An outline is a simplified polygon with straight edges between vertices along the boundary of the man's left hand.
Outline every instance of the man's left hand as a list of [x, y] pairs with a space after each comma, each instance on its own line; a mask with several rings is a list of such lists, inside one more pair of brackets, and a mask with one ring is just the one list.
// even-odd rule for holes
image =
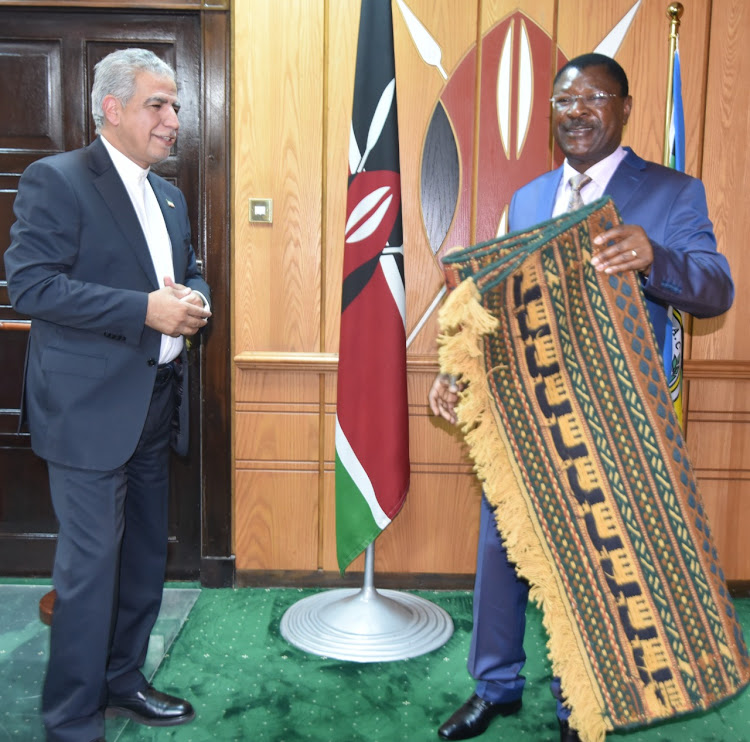
[[653, 262], [653, 248], [644, 230], [638, 225], [619, 225], [596, 236], [593, 241], [595, 245], [605, 247], [592, 258], [591, 262], [595, 269], [609, 274], [622, 272], [628, 270], [636, 270], [648, 276]]

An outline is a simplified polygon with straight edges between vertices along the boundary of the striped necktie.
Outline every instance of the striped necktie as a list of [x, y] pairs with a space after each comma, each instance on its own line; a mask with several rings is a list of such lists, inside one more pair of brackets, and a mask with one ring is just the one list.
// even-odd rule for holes
[[570, 178], [569, 183], [571, 191], [570, 199], [568, 204], [567, 211], [572, 211], [581, 208], [584, 204], [579, 191], [587, 184], [591, 182], [591, 178], [587, 175], [583, 173], [578, 173]]

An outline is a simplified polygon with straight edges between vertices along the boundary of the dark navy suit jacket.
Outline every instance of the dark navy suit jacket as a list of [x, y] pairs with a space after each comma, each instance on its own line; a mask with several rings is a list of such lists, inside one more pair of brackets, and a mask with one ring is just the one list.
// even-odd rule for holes
[[[610, 180], [604, 193], [612, 197], [625, 224], [641, 225], [653, 246], [654, 259], [650, 274], [642, 284], [659, 346], [663, 346], [667, 324], [667, 309], [669, 305], [698, 317], [716, 316], [729, 309], [733, 300], [734, 288], [727, 259], [717, 251], [713, 227], [708, 215], [705, 190], [701, 181], [680, 172], [644, 160], [627, 147], [627, 153]], [[551, 217], [563, 170], [562, 166], [539, 177], [517, 191], [512, 199], [509, 216], [509, 228], [515, 231], [525, 229]]]
[[[159, 288], [146, 240], [125, 187], [100, 139], [85, 148], [45, 158], [30, 165], [22, 176], [14, 206], [16, 221], [11, 230], [11, 245], [5, 255], [8, 289], [15, 309], [33, 318], [26, 367], [24, 402], [34, 450], [42, 458], [71, 467], [106, 471], [119, 467], [131, 457], [138, 442], [148, 410], [157, 370], [161, 334], [144, 325], [149, 293]], [[180, 190], [151, 172], [148, 177], [163, 213], [172, 246], [175, 281], [201, 292], [210, 301], [209, 289], [199, 272], [192, 246], [186, 202]], [[175, 447], [181, 454], [187, 450], [187, 403], [180, 405], [180, 432]]]

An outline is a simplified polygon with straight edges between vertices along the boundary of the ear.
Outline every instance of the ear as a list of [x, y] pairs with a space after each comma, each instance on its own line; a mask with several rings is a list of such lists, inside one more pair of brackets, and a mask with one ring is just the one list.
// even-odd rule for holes
[[632, 96], [629, 95], [625, 97], [623, 104], [623, 125], [627, 124], [632, 108], [632, 103], [633, 101]]
[[112, 95], [106, 95], [102, 102], [102, 110], [107, 123], [115, 126], [119, 125], [121, 109], [120, 101]]

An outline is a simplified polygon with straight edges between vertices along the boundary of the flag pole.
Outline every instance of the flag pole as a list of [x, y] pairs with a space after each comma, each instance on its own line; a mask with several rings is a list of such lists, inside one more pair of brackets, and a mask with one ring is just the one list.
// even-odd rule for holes
[[[684, 125], [677, 123], [682, 121], [681, 87], [679, 70], [677, 66], [679, 31], [684, 8], [680, 2], [671, 2], [666, 8], [666, 15], [670, 22], [668, 62], [663, 149], [663, 165], [681, 170], [685, 169], [684, 156]], [[680, 425], [685, 432], [687, 422], [685, 413], [687, 393], [684, 383], [683, 367], [692, 324], [690, 315], [670, 306], [668, 310], [668, 319], [672, 327], [672, 368], [665, 368], [675, 411]], [[676, 98], [680, 101], [677, 105]]]
[[673, 78], [674, 74], [674, 58], [677, 46], [679, 32], [680, 20], [684, 11], [683, 5], [679, 2], [671, 2], [667, 8], [666, 14], [670, 21], [669, 50], [669, 66], [667, 78], [667, 85], [664, 142], [663, 147], [663, 166], [669, 166], [671, 157], [670, 146], [670, 129], [672, 121], [674, 82]]
[[[409, 488], [409, 422], [406, 357], [406, 303], [403, 261], [403, 240], [395, 62], [391, 1], [362, 0], [361, 4], [351, 125], [348, 146], [349, 160], [336, 414], [336, 524], [338, 564], [342, 572], [365, 549], [365, 574], [362, 588], [323, 591], [298, 601], [285, 612], [280, 625], [281, 636], [300, 649], [323, 656], [361, 662], [387, 661], [415, 657], [441, 647], [453, 633], [452, 619], [442, 608], [416, 595], [374, 588], [374, 541], [400, 511]], [[430, 41], [416, 17], [410, 22], [420, 35], [425, 55], [440, 69], [440, 48]]]
[[446, 611], [430, 601], [410, 593], [393, 590], [374, 589], [374, 544], [370, 543], [365, 552], [365, 570], [362, 588], [324, 590], [297, 601], [284, 613], [280, 625], [280, 632], [284, 639], [301, 650], [324, 657], [364, 663], [402, 660], [419, 656], [441, 647], [453, 634], [453, 623]]

